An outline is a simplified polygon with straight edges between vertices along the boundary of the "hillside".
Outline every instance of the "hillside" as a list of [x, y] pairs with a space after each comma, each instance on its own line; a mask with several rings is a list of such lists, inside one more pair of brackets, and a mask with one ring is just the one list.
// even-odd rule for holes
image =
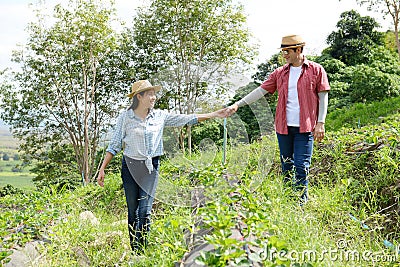
[[[177, 186], [190, 189], [195, 185], [205, 189], [206, 201], [194, 202], [194, 206], [177, 204], [180, 197], [165, 183], [160, 182], [158, 199], [154, 206], [153, 220], [148, 249], [142, 258], [130, 254], [125, 221], [126, 209], [119, 173], [109, 174], [104, 188], [92, 185], [71, 192], [67, 191], [57, 192], [52, 188], [38, 192], [19, 194], [11, 188], [6, 188], [10, 194], [0, 198], [2, 213], [0, 220], [2, 241], [0, 257], [11, 259], [8, 255], [12, 249], [33, 240], [44, 242], [35, 249], [41, 256], [36, 258], [35, 266], [155, 266], [182, 266], [184, 260], [189, 267], [190, 256], [194, 256], [199, 244], [208, 245], [208, 250], [198, 254], [197, 263], [209, 266], [295, 266], [399, 266], [399, 205], [400, 189], [398, 177], [400, 177], [400, 117], [396, 98], [384, 104], [393, 109], [384, 116], [378, 112], [369, 116], [371, 123], [352, 126], [347, 125], [327, 132], [327, 139], [315, 145], [315, 154], [310, 177], [310, 200], [304, 207], [300, 207], [295, 196], [282, 184], [276, 143], [266, 138], [249, 145], [231, 147], [229, 151], [227, 166], [221, 166], [221, 154], [201, 166], [201, 158], [209, 158], [207, 154], [199, 158], [177, 158], [163, 162], [160, 176]], [[349, 108], [328, 116], [327, 124], [336, 124], [335, 120], [346, 116], [347, 111], [353, 115], [348, 118], [365, 117], [363, 108]], [[247, 165], [243, 168], [234, 165], [247, 157]], [[380, 102], [367, 106], [369, 111], [381, 106]], [[274, 156], [272, 162], [268, 162], [268, 156], [271, 152]], [[160, 201], [162, 196], [170, 202]]]
[[10, 151], [8, 150], [16, 151], [18, 148], [18, 144], [17, 140], [13, 138], [8, 125], [6, 125], [1, 119], [0, 121], [0, 151], [5, 151], [3, 150]]

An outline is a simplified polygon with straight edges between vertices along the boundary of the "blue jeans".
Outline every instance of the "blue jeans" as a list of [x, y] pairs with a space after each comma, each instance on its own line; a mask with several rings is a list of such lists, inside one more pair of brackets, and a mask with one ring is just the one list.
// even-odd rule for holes
[[143, 178], [151, 183], [156, 183], [158, 177], [159, 157], [152, 158], [152, 161], [154, 169], [150, 175], [143, 161], [133, 160], [129, 159], [129, 168], [124, 155], [123, 157], [121, 174], [128, 210], [128, 226], [131, 249], [137, 252], [141, 252], [147, 244], [146, 238], [149, 231], [151, 222], [150, 218], [152, 206], [154, 199], [154, 195], [151, 195], [138, 184], [137, 179], [143, 179]]
[[307, 177], [311, 163], [311, 159], [312, 155], [314, 138], [311, 132], [303, 133], [299, 133], [299, 127], [294, 127], [288, 126], [288, 135], [276, 133], [279, 145], [282, 170], [284, 177], [284, 181], [292, 184], [295, 190], [301, 191], [300, 199], [305, 203], [308, 199], [308, 179]]

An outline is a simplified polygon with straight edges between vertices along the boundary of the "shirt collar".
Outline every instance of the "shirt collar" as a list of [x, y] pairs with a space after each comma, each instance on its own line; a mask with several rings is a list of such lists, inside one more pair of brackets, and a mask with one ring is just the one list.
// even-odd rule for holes
[[[128, 109], [127, 112], [128, 117], [131, 119], [135, 118], [135, 115], [133, 110], [132, 109]], [[152, 117], [154, 117], [154, 109], [151, 109], [149, 113], [146, 118], [146, 119]]]
[[304, 56], [303, 66], [304, 65], [306, 65], [308, 67], [310, 63], [308, 59]]
[[[304, 56], [303, 58], [303, 62], [302, 67], [304, 64], [307, 68], [308, 67], [310, 63], [308, 59]], [[290, 64], [285, 64], [283, 67], [285, 71], [289, 71], [290, 67]]]

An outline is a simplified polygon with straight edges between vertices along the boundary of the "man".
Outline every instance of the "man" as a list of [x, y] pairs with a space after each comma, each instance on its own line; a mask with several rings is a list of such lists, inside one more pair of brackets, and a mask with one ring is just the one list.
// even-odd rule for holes
[[262, 97], [267, 93], [273, 94], [276, 90], [278, 93], [278, 100], [275, 119], [275, 128], [279, 145], [281, 164], [285, 183], [293, 183], [294, 189], [300, 191], [300, 201], [301, 205], [308, 201], [308, 181], [307, 177], [310, 167], [314, 140], [319, 141], [323, 139], [325, 130], [324, 124], [327, 111], [329, 85], [327, 75], [322, 66], [317, 63], [307, 60], [303, 53], [303, 47], [306, 45], [301, 36], [297, 35], [283, 36], [280, 49], [287, 63], [273, 71], [262, 85], [228, 108], [229, 115], [233, 114], [240, 107], [254, 102]]

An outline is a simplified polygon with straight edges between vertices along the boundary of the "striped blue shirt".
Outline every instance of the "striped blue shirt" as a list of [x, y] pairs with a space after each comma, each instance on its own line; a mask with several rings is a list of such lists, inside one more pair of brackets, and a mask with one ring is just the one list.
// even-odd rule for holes
[[143, 120], [134, 114], [133, 110], [129, 109], [129, 110], [122, 112], [118, 118], [117, 121], [112, 138], [106, 151], [114, 155], [123, 149], [123, 154], [131, 158], [138, 160], [146, 160], [146, 165], [151, 173], [152, 169], [151, 158], [163, 155], [163, 141], [162, 137], [164, 128], [169, 126], [176, 127], [186, 125], [186, 124], [191, 125], [198, 123], [197, 116], [194, 114], [189, 115], [183, 114], [175, 114], [162, 110], [154, 109], [150, 111], [145, 120]]

